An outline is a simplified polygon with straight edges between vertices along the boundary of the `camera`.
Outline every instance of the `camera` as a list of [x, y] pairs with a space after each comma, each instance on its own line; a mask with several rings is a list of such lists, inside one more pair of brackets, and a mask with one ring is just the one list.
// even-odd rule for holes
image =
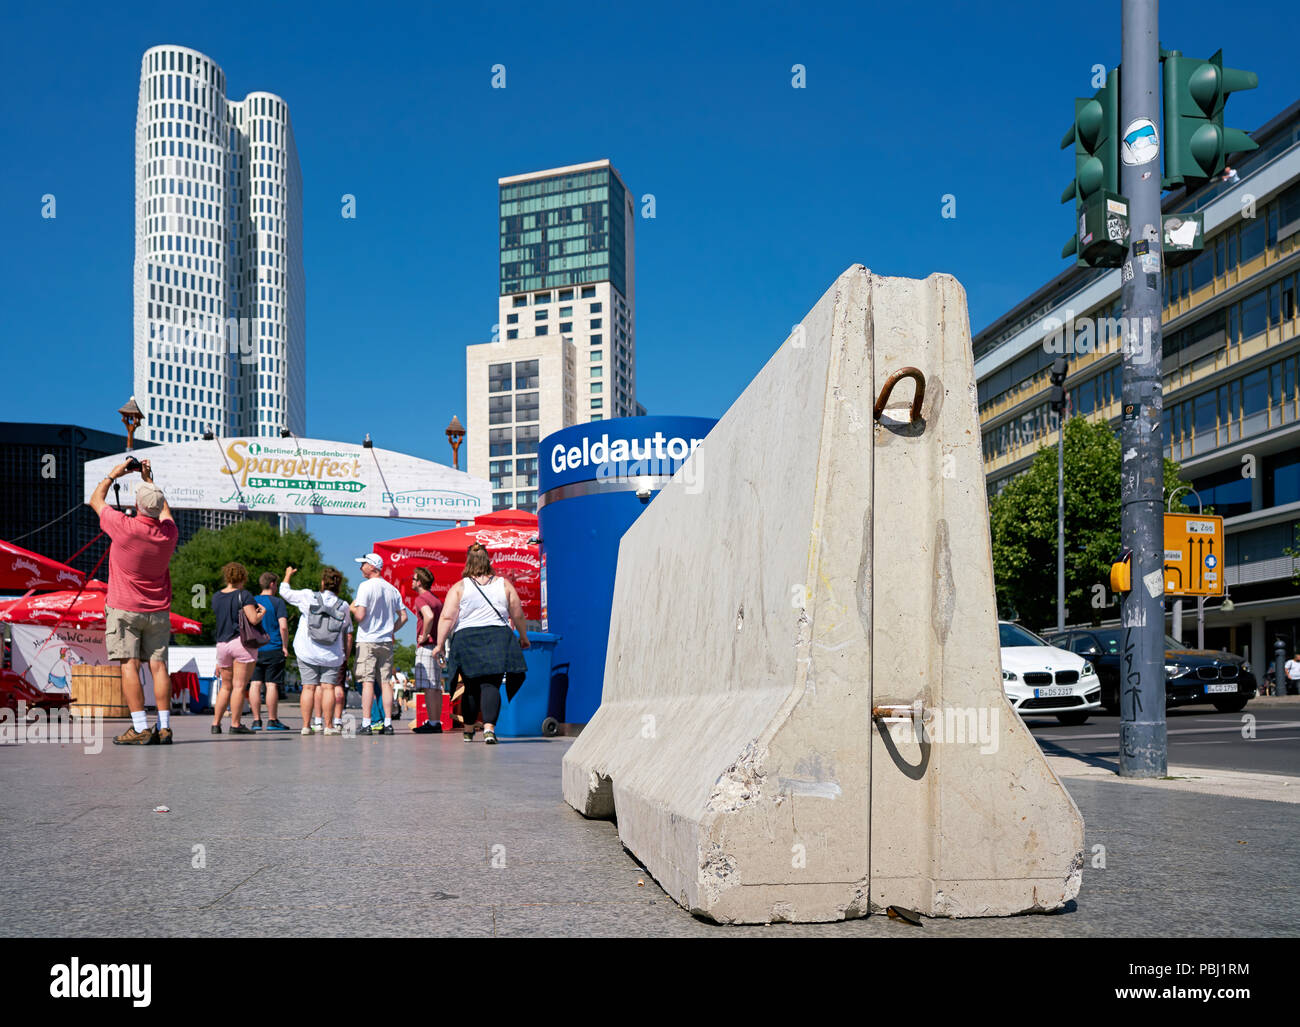
[[128, 458], [125, 465], [128, 472], [137, 472], [141, 470], [142, 466], [141, 462], [132, 456]]

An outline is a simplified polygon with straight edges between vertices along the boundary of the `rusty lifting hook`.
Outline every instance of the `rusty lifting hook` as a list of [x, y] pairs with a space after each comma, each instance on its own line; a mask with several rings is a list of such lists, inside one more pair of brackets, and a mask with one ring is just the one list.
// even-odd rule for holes
[[896, 371], [887, 378], [876, 401], [873, 411], [874, 419], [879, 421], [894, 387], [902, 378], [913, 378], [916, 384], [915, 392], [910, 411], [910, 421], [914, 422], [920, 419], [925, 390], [925, 381], [923, 373], [916, 367], [907, 366]]

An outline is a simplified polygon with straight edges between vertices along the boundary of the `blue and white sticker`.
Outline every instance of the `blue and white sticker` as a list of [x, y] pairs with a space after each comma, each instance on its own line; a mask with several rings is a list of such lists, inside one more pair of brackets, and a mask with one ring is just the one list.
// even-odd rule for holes
[[1153, 160], [1158, 156], [1160, 147], [1159, 134], [1154, 122], [1147, 118], [1139, 118], [1130, 123], [1122, 138], [1121, 156], [1124, 163], [1131, 166], [1143, 165]]
[[1212, 554], [1210, 554], [1205, 557], [1204, 563], [1207, 568], [1214, 569], [1217, 565], [1217, 558]]

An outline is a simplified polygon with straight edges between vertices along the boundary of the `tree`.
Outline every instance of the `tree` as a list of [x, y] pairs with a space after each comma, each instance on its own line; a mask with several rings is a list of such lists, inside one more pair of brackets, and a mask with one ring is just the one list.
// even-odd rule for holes
[[[1111, 425], [1075, 417], [1065, 424], [1064, 438], [1065, 582], [1067, 623], [1099, 623], [1104, 610], [1119, 601], [1109, 588], [1110, 565], [1120, 557], [1120, 440]], [[1031, 627], [1056, 625], [1057, 495], [1057, 453], [1055, 444], [1040, 448], [1027, 472], [1015, 478], [990, 504], [993, 563], [999, 611], [1001, 616], [1014, 616]], [[1164, 459], [1164, 496], [1183, 483], [1178, 463]], [[1189, 509], [1179, 499], [1171, 509], [1183, 513]]]
[[[172, 609], [177, 613], [199, 621], [204, 628], [199, 636], [177, 636], [179, 645], [214, 645], [215, 617], [212, 608], [212, 595], [224, 587], [222, 569], [226, 563], [234, 561], [244, 564], [249, 576], [247, 588], [256, 595], [260, 590], [257, 580], [261, 573], [270, 571], [281, 577], [287, 564], [299, 569], [293, 580], [294, 587], [318, 588], [323, 564], [317, 540], [309, 533], [298, 529], [281, 535], [275, 526], [260, 520], [243, 520], [216, 531], [201, 529], [174, 553], [170, 566], [173, 591]], [[291, 635], [295, 627], [297, 611], [290, 607], [289, 622]], [[351, 595], [345, 578], [341, 587], [341, 598], [350, 599]]]

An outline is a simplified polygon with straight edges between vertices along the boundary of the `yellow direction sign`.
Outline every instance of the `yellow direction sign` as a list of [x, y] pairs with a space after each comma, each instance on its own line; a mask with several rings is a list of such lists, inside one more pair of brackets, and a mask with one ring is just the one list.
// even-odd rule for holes
[[1224, 594], [1224, 561], [1225, 551], [1222, 516], [1165, 513], [1164, 518], [1164, 564], [1165, 594], [1175, 596], [1220, 596]]

